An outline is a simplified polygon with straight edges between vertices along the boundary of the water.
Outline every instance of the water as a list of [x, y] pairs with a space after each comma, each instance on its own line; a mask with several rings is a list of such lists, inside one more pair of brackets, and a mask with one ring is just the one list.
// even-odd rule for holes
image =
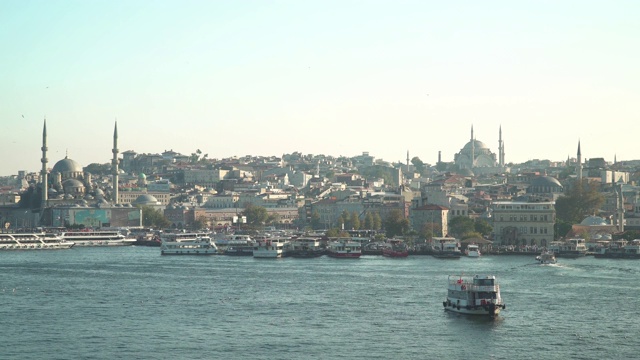
[[[486, 256], [479, 259], [441, 260], [428, 256], [415, 256], [400, 260], [368, 255], [356, 260], [326, 258], [269, 260], [243, 257], [161, 257], [158, 248], [124, 247], [116, 248], [81, 248], [68, 250], [0, 253], [0, 335], [3, 359], [335, 359], [339, 358], [356, 359], [613, 359], [636, 358], [640, 347], [635, 340], [640, 331], [637, 319], [640, 261], [585, 258], [560, 260], [558, 265], [537, 265], [533, 256]], [[443, 312], [442, 303], [446, 294], [447, 274], [496, 274], [507, 306], [496, 321]]]

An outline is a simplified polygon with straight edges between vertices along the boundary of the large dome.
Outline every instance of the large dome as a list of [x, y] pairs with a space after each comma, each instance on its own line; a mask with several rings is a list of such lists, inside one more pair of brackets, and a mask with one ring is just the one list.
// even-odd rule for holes
[[75, 161], [66, 157], [65, 158], [65, 159], [58, 161], [54, 166], [52, 170], [52, 174], [53, 173], [82, 172], [83, 172], [83, 170], [82, 166]]
[[562, 187], [561, 183], [556, 179], [554, 177], [546, 176], [541, 176], [534, 178], [531, 182], [531, 186], [542, 187]]
[[478, 140], [472, 140], [474, 141], [470, 141], [464, 146], [462, 151], [464, 152], [465, 151], [470, 153], [471, 152], [472, 142], [474, 147], [474, 151], [476, 151], [482, 149], [488, 149], [488, 147], [482, 142]]

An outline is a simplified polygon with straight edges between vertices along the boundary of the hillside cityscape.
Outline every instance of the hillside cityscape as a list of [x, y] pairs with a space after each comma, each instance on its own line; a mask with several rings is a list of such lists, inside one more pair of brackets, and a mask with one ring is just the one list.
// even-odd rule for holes
[[608, 161], [601, 157], [583, 158], [580, 143], [576, 141], [576, 155], [563, 161], [533, 160], [518, 164], [507, 162], [501, 128], [496, 152], [474, 136], [472, 126], [470, 137], [451, 162], [443, 162], [439, 153], [437, 164], [428, 164], [407, 152], [406, 162], [389, 163], [367, 152], [352, 157], [294, 153], [277, 156], [244, 155], [215, 160], [199, 149], [190, 154], [182, 154], [169, 149], [159, 154], [139, 153], [133, 150], [119, 151], [117, 122], [114, 127], [113, 143], [111, 163], [82, 165], [70, 158], [58, 159], [51, 168], [47, 155], [47, 131], [45, 122], [42, 135], [42, 168], [40, 172], [21, 171], [17, 174], [0, 178], [0, 223], [5, 231], [13, 232], [40, 227], [58, 227], [88, 228], [143, 227], [227, 231], [267, 227], [281, 229], [354, 231], [361, 230], [386, 232], [387, 236], [410, 236], [424, 241], [434, 237], [453, 236], [457, 237], [482, 236], [495, 244], [544, 247], [554, 240], [567, 237], [580, 237], [592, 240], [605, 239], [624, 235], [634, 237], [640, 228], [639, 194], [640, 160]]

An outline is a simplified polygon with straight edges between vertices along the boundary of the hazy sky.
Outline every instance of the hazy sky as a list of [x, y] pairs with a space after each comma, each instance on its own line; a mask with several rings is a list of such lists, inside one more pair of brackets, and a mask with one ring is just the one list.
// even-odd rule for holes
[[450, 161], [469, 139], [472, 124], [476, 138], [498, 152], [498, 127], [502, 126], [507, 162], [521, 162], [532, 159], [564, 160], [574, 156], [580, 139], [584, 158], [603, 157], [606, 161], [640, 159], [639, 135], [640, 121], [640, 1], [345, 1], [230, 1], [122, 1], [116, 0], [46, 1], [2, 0], [0, 8], [0, 176], [40, 170], [42, 120], [47, 117], [49, 168], [66, 155], [84, 165], [110, 162], [114, 121], [118, 122], [120, 152], [131, 149], [139, 153], [157, 153], [172, 149], [187, 155], [199, 148], [211, 158], [248, 155], [317, 154], [354, 156], [365, 152], [388, 161], [405, 161], [407, 151], [428, 163], [435, 164], [439, 150], [443, 161]]

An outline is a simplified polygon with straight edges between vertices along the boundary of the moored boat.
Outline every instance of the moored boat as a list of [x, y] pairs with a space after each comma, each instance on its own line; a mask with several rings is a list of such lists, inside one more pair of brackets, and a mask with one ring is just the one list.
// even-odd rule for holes
[[312, 258], [322, 256], [325, 252], [323, 248], [321, 247], [320, 238], [314, 237], [299, 237], [299, 238], [292, 240], [289, 244], [287, 252], [288, 256], [299, 258]]
[[214, 255], [218, 254], [218, 250], [214, 242], [208, 234], [202, 233], [171, 233], [165, 234], [161, 237], [162, 242], [161, 247], [161, 255]]
[[481, 256], [481, 253], [478, 245], [474, 244], [468, 244], [465, 253], [468, 257], [476, 257], [476, 258]]
[[586, 255], [588, 250], [585, 239], [577, 238], [573, 238], [562, 241], [555, 241], [550, 243], [548, 250], [553, 252], [556, 257], [571, 258], [575, 258], [582, 257]]
[[506, 308], [500, 294], [500, 288], [494, 275], [476, 275], [472, 277], [460, 275], [450, 275], [448, 279], [447, 297], [443, 303], [444, 310], [464, 314], [497, 317], [501, 310]]
[[124, 246], [132, 245], [136, 242], [136, 238], [128, 238], [119, 231], [113, 230], [85, 230], [83, 231], [67, 231], [62, 233], [61, 236], [64, 240], [73, 242], [76, 247], [89, 247]]
[[432, 256], [441, 259], [458, 259], [462, 256], [462, 252], [460, 250], [458, 239], [446, 237], [442, 238], [435, 238], [434, 236], [433, 241], [439, 244], [432, 254]]
[[349, 239], [340, 239], [331, 242], [328, 249], [327, 256], [335, 258], [347, 258], [356, 259], [361, 257], [362, 253], [362, 245], [358, 242], [352, 241]]
[[73, 242], [65, 240], [56, 234], [38, 233], [0, 233], [0, 251], [19, 250], [44, 250], [69, 249], [75, 245]]
[[618, 240], [611, 243], [607, 247], [598, 248], [594, 255], [595, 258], [623, 259], [640, 259], [640, 239], [635, 239], [628, 243], [626, 240]]
[[383, 248], [382, 252], [383, 256], [388, 257], [408, 257], [409, 253], [408, 247], [402, 240], [396, 239], [389, 239]]
[[289, 239], [285, 238], [279, 238], [267, 238], [258, 240], [254, 246], [253, 251], [253, 258], [280, 258], [284, 256], [284, 250], [285, 246]]

